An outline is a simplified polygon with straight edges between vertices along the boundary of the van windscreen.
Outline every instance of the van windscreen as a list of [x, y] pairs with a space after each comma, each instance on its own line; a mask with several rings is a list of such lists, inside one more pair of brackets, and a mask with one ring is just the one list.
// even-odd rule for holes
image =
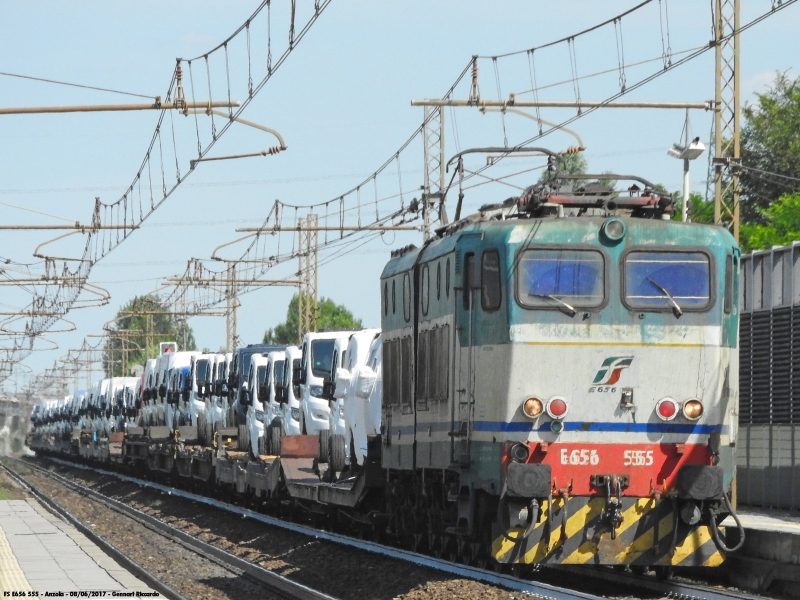
[[311, 362], [313, 375], [317, 377], [324, 377], [330, 374], [332, 365], [333, 355], [335, 340], [330, 339], [328, 340], [315, 340], [311, 342]]
[[284, 370], [285, 360], [274, 361], [273, 371], [274, 375], [274, 381], [276, 385], [280, 385], [283, 381]]

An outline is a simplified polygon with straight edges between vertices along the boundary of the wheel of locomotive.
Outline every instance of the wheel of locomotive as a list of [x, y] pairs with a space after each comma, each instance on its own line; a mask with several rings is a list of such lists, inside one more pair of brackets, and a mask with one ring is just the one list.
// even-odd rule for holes
[[329, 453], [330, 436], [330, 430], [321, 430], [319, 434], [319, 439], [318, 458], [320, 462], [329, 462]]
[[328, 458], [329, 466], [333, 471], [338, 473], [344, 470], [345, 466], [345, 445], [344, 436], [339, 434], [334, 434], [329, 437], [328, 446]]
[[519, 563], [516, 563], [511, 566], [511, 572], [514, 577], [519, 578], [522, 576], [523, 570], [523, 565]]
[[282, 426], [279, 424], [273, 424], [269, 426], [268, 435], [268, 454], [275, 455], [280, 455], [282, 442]]

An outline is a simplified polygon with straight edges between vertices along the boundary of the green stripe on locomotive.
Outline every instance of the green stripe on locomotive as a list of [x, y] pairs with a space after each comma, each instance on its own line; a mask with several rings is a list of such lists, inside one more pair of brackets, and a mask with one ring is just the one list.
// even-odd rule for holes
[[[706, 312], [685, 312], [680, 319], [681, 326], [722, 325], [722, 346], [736, 348], [738, 341], [738, 271], [734, 273], [732, 309], [728, 315], [724, 313], [722, 304], [727, 256], [739, 257], [739, 250], [732, 236], [722, 227], [648, 219], [624, 219], [627, 226], [626, 237], [619, 243], [611, 243], [600, 234], [604, 218], [582, 217], [574, 218], [475, 222], [445, 238], [435, 240], [426, 247], [410, 251], [388, 262], [381, 275], [382, 329], [386, 332], [409, 326], [414, 318], [414, 310], [403, 311], [403, 273], [409, 273], [409, 298], [413, 300], [413, 267], [416, 262], [443, 261], [449, 264], [449, 294], [457, 294], [460, 300], [464, 255], [472, 251], [479, 257], [484, 249], [496, 248], [500, 253], [502, 279], [502, 305], [498, 311], [488, 314], [477, 308], [481, 323], [470, 336], [463, 328], [459, 333], [460, 346], [510, 343], [509, 325], [530, 323], [557, 324], [581, 319], [582, 315], [572, 318], [557, 310], [532, 310], [521, 307], [514, 299], [514, 262], [518, 252], [528, 246], [545, 246], [557, 248], [597, 248], [605, 253], [607, 279], [605, 304], [602, 308], [587, 310], [591, 317], [586, 322], [614, 325], [625, 324], [639, 326], [644, 344], [658, 327], [674, 325], [676, 321], [671, 312], [640, 312], [628, 309], [620, 300], [622, 289], [620, 269], [623, 254], [633, 248], [648, 250], [658, 247], [695, 248], [711, 254], [714, 277], [711, 288], [715, 301]], [[436, 302], [432, 294], [427, 315], [423, 316], [417, 305], [416, 317], [420, 321], [431, 320], [459, 309], [444, 293], [445, 282], [441, 281], [442, 292]], [[392, 312], [392, 283], [394, 283], [394, 304], [396, 311]]]

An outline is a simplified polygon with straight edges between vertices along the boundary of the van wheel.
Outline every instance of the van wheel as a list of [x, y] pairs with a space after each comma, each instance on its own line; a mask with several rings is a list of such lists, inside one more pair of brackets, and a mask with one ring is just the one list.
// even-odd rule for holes
[[329, 468], [337, 473], [343, 471], [345, 467], [345, 443], [344, 436], [339, 434], [335, 434], [330, 436], [328, 445], [329, 449], [328, 453], [329, 457]]
[[278, 424], [276, 425], [271, 425], [268, 434], [268, 440], [269, 448], [268, 453], [272, 455], [280, 455], [281, 451], [282, 433], [282, 426]]
[[319, 434], [319, 447], [318, 454], [319, 462], [323, 463], [330, 462], [329, 456], [330, 430], [321, 430]]

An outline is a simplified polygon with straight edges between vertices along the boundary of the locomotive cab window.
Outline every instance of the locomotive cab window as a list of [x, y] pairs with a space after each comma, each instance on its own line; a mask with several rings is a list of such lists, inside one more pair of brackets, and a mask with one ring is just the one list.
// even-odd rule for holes
[[605, 258], [603, 253], [594, 250], [530, 248], [523, 251], [518, 261], [517, 272], [517, 300], [523, 307], [530, 308], [558, 310], [566, 303], [570, 307], [592, 308], [603, 305], [605, 298]]
[[668, 251], [631, 251], [624, 256], [624, 302], [629, 308], [654, 311], [666, 311], [673, 310], [676, 303], [682, 310], [704, 310], [711, 305], [711, 267], [709, 255], [700, 251]]

